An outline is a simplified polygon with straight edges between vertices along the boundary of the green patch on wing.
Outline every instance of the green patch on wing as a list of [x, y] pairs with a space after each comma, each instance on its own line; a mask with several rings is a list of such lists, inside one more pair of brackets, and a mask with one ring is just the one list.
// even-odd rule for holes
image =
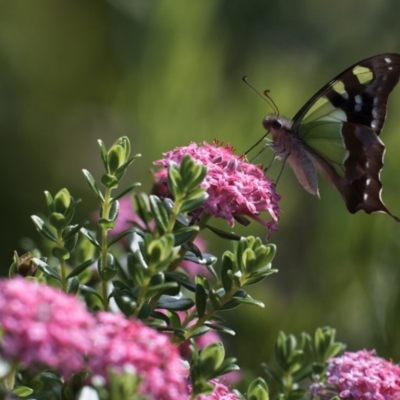
[[343, 162], [347, 155], [347, 151], [344, 145], [343, 138], [341, 132], [342, 124], [339, 120], [329, 119], [329, 113], [327, 116], [310, 122], [301, 124], [299, 128], [299, 135], [305, 143], [317, 153], [328, 161], [336, 170], [339, 174], [343, 175]]

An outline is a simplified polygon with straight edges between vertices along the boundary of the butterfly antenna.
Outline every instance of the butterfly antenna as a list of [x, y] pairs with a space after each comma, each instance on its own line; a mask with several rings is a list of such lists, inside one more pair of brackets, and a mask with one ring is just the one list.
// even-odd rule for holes
[[279, 116], [279, 110], [275, 103], [269, 95], [270, 91], [271, 90], [265, 90], [262, 95], [253, 85], [249, 83], [247, 76], [244, 76], [242, 79], [248, 86], [270, 106], [277, 117]]
[[270, 90], [266, 90], [263, 92], [264, 96], [269, 100], [268, 104], [269, 103], [272, 109], [273, 109], [276, 116], [279, 117], [279, 110], [276, 104], [270, 95], [269, 96]]
[[[270, 90], [265, 90], [262, 95], [249, 81], [246, 75], [242, 79], [248, 86], [270, 106], [274, 113], [278, 118], [279, 114], [279, 110], [275, 103], [269, 95]], [[268, 132], [266, 132], [261, 138], [244, 153], [246, 155], [261, 143], [265, 138], [268, 134]], [[263, 148], [253, 159], [257, 158], [263, 151], [269, 145], [267, 145], [263, 147]]]

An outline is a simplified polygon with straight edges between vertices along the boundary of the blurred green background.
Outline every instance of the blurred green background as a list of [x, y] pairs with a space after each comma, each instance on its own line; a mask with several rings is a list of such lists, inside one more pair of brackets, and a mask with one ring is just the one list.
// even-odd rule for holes
[[[29, 215], [45, 212], [44, 189], [53, 193], [66, 186], [75, 198], [83, 198], [78, 219], [86, 218], [98, 206], [80, 170], [87, 167], [97, 179], [103, 171], [96, 141], [100, 137], [108, 146], [120, 135], [129, 135], [134, 151], [143, 153], [125, 182], [142, 181], [145, 191], [151, 186], [149, 170], [163, 152], [192, 142], [219, 140], [232, 143], [240, 154], [263, 134], [261, 119], [272, 110], [240, 80], [245, 74], [259, 90], [269, 89], [282, 114], [291, 117], [324, 83], [355, 62], [378, 53], [400, 51], [399, 1], [338, 0], [334, 2], [281, 0], [273, 2], [258, 0], [239, 1], [127, 0], [16, 0], [0, 3], [0, 199], [2, 222], [0, 250], [4, 275], [11, 263], [12, 251], [23, 252], [20, 240], [27, 236], [39, 241]], [[386, 215], [348, 214], [339, 194], [324, 182], [320, 183], [321, 201], [306, 193], [287, 167], [277, 187], [282, 197], [280, 231], [270, 238], [279, 247], [274, 266], [280, 272], [250, 290], [252, 296], [266, 303], [265, 309], [242, 308], [226, 315], [230, 325], [237, 331], [236, 337], [228, 340], [228, 354], [238, 356], [240, 365], [252, 373], [260, 373], [259, 363], [270, 359], [273, 343], [279, 331], [312, 333], [317, 326], [330, 325], [338, 329], [338, 339], [348, 343], [350, 349], [376, 348], [380, 355], [400, 361], [400, 281], [399, 276], [400, 226]], [[388, 109], [388, 119], [382, 137], [387, 147], [385, 168], [382, 175], [385, 201], [391, 211], [400, 215], [400, 118], [400, 90], [399, 86], [392, 94]], [[238, 233], [265, 236], [263, 228], [253, 224], [245, 229], [237, 227]], [[220, 255], [224, 244], [209, 235], [210, 251]]]

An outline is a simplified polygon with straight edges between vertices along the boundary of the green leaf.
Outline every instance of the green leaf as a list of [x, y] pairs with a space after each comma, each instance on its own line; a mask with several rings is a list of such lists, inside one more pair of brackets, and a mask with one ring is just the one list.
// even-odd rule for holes
[[107, 253], [106, 258], [106, 262], [104, 266], [103, 264], [101, 256], [98, 261], [98, 270], [99, 274], [102, 279], [102, 280], [106, 282], [110, 280], [116, 275], [117, 271], [115, 265], [115, 261], [114, 257], [111, 253]]
[[68, 274], [67, 279], [69, 279], [80, 274], [81, 273], [95, 263], [98, 260], [91, 260], [91, 259], [86, 261], [77, 267], [75, 268]]
[[161, 228], [162, 232], [164, 232], [167, 230], [168, 226], [169, 219], [169, 215], [164, 205], [161, 201], [158, 196], [152, 195], [150, 195], [149, 198], [150, 208], [152, 212], [154, 218], [158, 227]]
[[65, 214], [69, 208], [71, 204], [71, 196], [69, 192], [65, 187], [64, 189], [62, 189], [55, 195], [54, 200], [54, 205], [55, 211], [56, 213]]
[[126, 171], [127, 168], [134, 162], [136, 158], [141, 157], [141, 154], [139, 153], [133, 156], [121, 165], [115, 172], [115, 176], [120, 180], [121, 180]]
[[234, 331], [231, 329], [222, 325], [217, 324], [213, 323], [206, 322], [205, 324], [204, 322], [204, 326], [207, 326], [213, 329], [227, 334], [233, 336], [235, 336], [235, 331]]
[[76, 234], [76, 233], [80, 231], [81, 228], [89, 223], [88, 221], [84, 221], [80, 223], [75, 225], [71, 225], [65, 228], [62, 233], [62, 238], [65, 242], [66, 241]]
[[19, 386], [12, 390], [12, 393], [20, 397], [24, 397], [28, 396], [33, 393], [34, 390], [26, 386]]
[[207, 296], [206, 292], [204, 288], [201, 284], [196, 284], [195, 300], [196, 308], [199, 318], [203, 317], [206, 309], [207, 301]]
[[226, 251], [223, 255], [222, 259], [221, 274], [221, 280], [225, 291], [228, 292], [231, 290], [233, 283], [231, 276], [231, 272], [232, 273], [235, 271], [236, 267], [236, 259], [235, 255], [231, 252], [230, 251]]
[[293, 389], [295, 390], [291, 390], [288, 396], [287, 395], [288, 400], [299, 400], [304, 399], [304, 395], [306, 394], [306, 390], [302, 389]]
[[90, 187], [95, 195], [100, 199], [102, 203], [104, 202], [104, 198], [102, 193], [100, 191], [95, 180], [88, 170], [84, 169], [82, 171]]
[[203, 189], [199, 188], [189, 194], [184, 198], [180, 208], [180, 213], [189, 212], [198, 209], [208, 198], [209, 196], [207, 192]]
[[105, 168], [107, 171], [107, 164], [108, 166], [107, 159], [107, 150], [105, 145], [102, 140], [98, 140], [98, 143], [100, 148], [101, 158], [103, 162]]
[[54, 242], [58, 242], [56, 237], [51, 230], [47, 227], [42, 219], [32, 214], [31, 218], [36, 228], [39, 232], [41, 234], [48, 239]]
[[193, 235], [198, 233], [199, 231], [199, 226], [195, 225], [184, 227], [183, 227], [176, 229], [172, 232], [174, 236], [174, 244], [175, 246], [179, 246], [187, 242], [193, 238]]
[[192, 292], [195, 292], [195, 285], [187, 275], [181, 272], [173, 271], [175, 272], [164, 272], [166, 278], [177, 282], [187, 289], [188, 290]]
[[126, 195], [130, 192], [135, 188], [142, 185], [140, 184], [142, 183], [136, 182], [129, 186], [117, 195], [111, 200], [113, 202], [117, 200], [118, 200]]
[[122, 232], [118, 235], [116, 236], [108, 243], [107, 248], [109, 248], [114, 244], [118, 242], [123, 238], [131, 234], [136, 233], [139, 231], [135, 228], [130, 228], [132, 229], [128, 229]]
[[38, 258], [34, 257], [32, 260], [45, 274], [50, 276], [55, 279], [59, 281], [61, 281], [61, 277], [60, 276], [56, 271], [51, 268], [42, 260]]
[[108, 218], [110, 221], [114, 221], [117, 219], [119, 212], [120, 207], [118, 201], [113, 201], [112, 203], [111, 201], [111, 206], [109, 212]]
[[84, 228], [81, 228], [80, 231], [89, 241], [91, 243], [97, 248], [100, 250], [101, 250], [101, 246], [100, 245], [97, 241], [92, 235], [89, 231]]
[[73, 235], [75, 236], [69, 237], [69, 239], [65, 241], [64, 242], [64, 246], [67, 251], [71, 253], [74, 249], [78, 241], [78, 234]]
[[217, 257], [211, 254], [207, 253], [201, 253], [201, 256], [197, 256], [193, 253], [189, 251], [184, 255], [184, 260], [192, 262], [197, 264], [206, 266], [208, 265], [212, 265], [217, 261]]
[[180, 170], [182, 178], [186, 191], [191, 191], [199, 186], [204, 179], [207, 174], [208, 170], [206, 166], [197, 164], [195, 162], [188, 154], [182, 159]]
[[67, 293], [70, 293], [75, 294], [78, 292], [79, 288], [79, 278], [76, 276], [75, 276], [67, 280]]
[[44, 191], [45, 196], [46, 200], [46, 203], [48, 207], [50, 212], [54, 212], [55, 211], [54, 204], [54, 200], [52, 196], [49, 191]]
[[182, 183], [179, 169], [177, 164], [176, 163], [171, 161], [168, 167], [168, 187], [171, 192], [174, 199], [176, 200], [176, 198], [182, 194]]
[[117, 144], [115, 144], [111, 146], [112, 147], [108, 150], [107, 157], [107, 172], [112, 175], [116, 172], [119, 167], [125, 162], [126, 158], [126, 154], [125, 149], [121, 146]]
[[57, 258], [61, 260], [61, 259], [66, 260], [70, 258], [70, 254], [67, 249], [63, 248], [65, 247], [54, 246], [52, 250], [52, 255]]
[[183, 296], [179, 298], [174, 297], [165, 295], [162, 295], [159, 300], [156, 307], [154, 308], [161, 308], [169, 310], [178, 311], [185, 311], [193, 307], [194, 303], [190, 298]]
[[96, 290], [91, 287], [84, 285], [80, 285], [79, 288], [82, 292], [86, 292], [94, 295], [99, 298], [101, 302], [103, 302], [103, 298], [102, 297]]
[[264, 303], [263, 303], [252, 298], [252, 297], [248, 295], [245, 297], [234, 296], [233, 299], [240, 303], [244, 304], [253, 305], [263, 308], [265, 307]]
[[192, 333], [188, 339], [193, 339], [197, 337], [201, 336], [209, 332], [210, 330], [210, 328], [205, 326], [201, 326]]
[[212, 231], [214, 233], [218, 236], [224, 239], [239, 241], [242, 237], [242, 236], [229, 232], [224, 231], [206, 224], [205, 227]]

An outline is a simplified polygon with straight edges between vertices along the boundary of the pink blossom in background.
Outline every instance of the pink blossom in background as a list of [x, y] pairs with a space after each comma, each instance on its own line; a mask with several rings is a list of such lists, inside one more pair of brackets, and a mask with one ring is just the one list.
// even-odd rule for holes
[[[197, 275], [200, 275], [204, 277], [209, 277], [212, 275], [211, 274], [207, 268], [203, 265], [198, 264], [190, 261], [185, 260], [180, 263], [180, 267], [184, 269], [191, 278], [193, 278]], [[197, 236], [193, 242], [198, 248], [201, 252], [205, 252], [206, 250], [206, 242], [202, 237], [198, 236]]]
[[327, 384], [319, 382], [314, 383], [311, 387], [311, 391], [314, 396], [319, 396], [323, 399], [329, 399], [336, 394], [343, 400], [400, 400], [400, 367], [382, 358], [376, 356], [374, 351], [369, 351], [363, 350], [356, 352], [346, 352], [342, 356], [328, 360], [327, 375]]
[[94, 375], [99, 375], [107, 380], [107, 369], [112, 368], [116, 373], [121, 372], [126, 368], [134, 369], [135, 373], [142, 379], [139, 388], [139, 393], [144, 395], [150, 400], [187, 400], [186, 387], [186, 379], [188, 372], [184, 366], [176, 347], [169, 342], [168, 336], [148, 327], [138, 320], [128, 320], [121, 314], [101, 312], [97, 314], [98, 324], [92, 332], [95, 353], [89, 361], [89, 367]]
[[[243, 158], [233, 154], [233, 148], [229, 145], [221, 147], [204, 142], [202, 146], [192, 143], [188, 146], [178, 148], [163, 154], [164, 158], [153, 163], [162, 167], [155, 175], [160, 184], [167, 184], [167, 170], [171, 161], [179, 164], [185, 155], [189, 154], [197, 163], [207, 166], [209, 172], [200, 186], [207, 190], [209, 198], [203, 205], [204, 211], [216, 217], [225, 219], [230, 226], [234, 226], [234, 218], [249, 217], [264, 225], [271, 231], [278, 229], [278, 215], [281, 211], [278, 205], [280, 197], [276, 192], [274, 184], [264, 176], [264, 171], [252, 164], [245, 162]], [[260, 217], [259, 212], [267, 211], [273, 220], [267, 221]]]
[[27, 367], [49, 366], [59, 370], [67, 380], [72, 373], [82, 370], [85, 366], [84, 358], [91, 348], [91, 338], [88, 332], [93, 328], [94, 320], [81, 303], [73, 296], [65, 294], [57, 289], [19, 278], [0, 280], [0, 328], [2, 332], [0, 343], [0, 355], [6, 359], [17, 360]]
[[[209, 381], [214, 384], [214, 388], [213, 393], [205, 395], [207, 394], [200, 395], [196, 397], [196, 400], [239, 400], [239, 397], [229, 389], [229, 387], [225, 385], [222, 381], [218, 379], [216, 379]], [[193, 388], [189, 387], [189, 391], [191, 394], [192, 389]]]
[[119, 213], [117, 218], [115, 221], [115, 226], [110, 232], [111, 235], [116, 236], [122, 232], [133, 227], [132, 221], [133, 222], [137, 223], [141, 228], [145, 229], [145, 224], [140, 218], [134, 210], [133, 205], [133, 201], [132, 196], [125, 196], [118, 200], [119, 204]]

